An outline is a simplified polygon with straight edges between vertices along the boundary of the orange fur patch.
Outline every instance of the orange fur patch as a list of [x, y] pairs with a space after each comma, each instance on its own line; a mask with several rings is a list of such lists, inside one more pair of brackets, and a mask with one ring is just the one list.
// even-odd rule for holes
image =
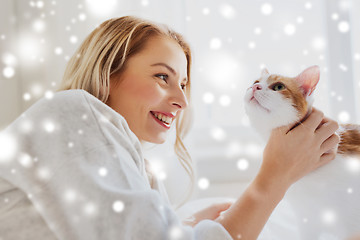
[[303, 95], [302, 91], [300, 87], [293, 78], [291, 78], [273, 74], [268, 77], [267, 82], [270, 87], [274, 84], [279, 82], [284, 84], [287, 88], [279, 92], [281, 94], [286, 98], [291, 100], [293, 104], [291, 105], [296, 108], [298, 112], [299, 120], [301, 120], [306, 115], [308, 108], [307, 110], [308, 105], [306, 100]]
[[[303, 94], [302, 90], [295, 80], [294, 78], [285, 77], [280, 75], [272, 74], [267, 79], [267, 83], [270, 89], [275, 83], [280, 83], [284, 84], [286, 88], [278, 92], [284, 96], [284, 97], [291, 100], [293, 106], [297, 109], [298, 113], [299, 121], [303, 119], [307, 113], [308, 109], [308, 104]], [[338, 148], [338, 153], [346, 155], [356, 155], [360, 157], [360, 125], [351, 124], [341, 125], [344, 130], [338, 132], [341, 139]], [[254, 82], [258, 83], [260, 79]]]
[[356, 155], [360, 156], [360, 126], [358, 125], [351, 124], [347, 124], [345, 125], [340, 125], [342, 126], [344, 130], [340, 132], [339, 131], [340, 140], [341, 138], [338, 149], [338, 153], [343, 154]]

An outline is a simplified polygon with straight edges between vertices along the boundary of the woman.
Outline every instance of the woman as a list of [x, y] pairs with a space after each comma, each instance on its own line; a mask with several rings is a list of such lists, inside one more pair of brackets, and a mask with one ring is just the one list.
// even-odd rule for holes
[[194, 215], [193, 222], [182, 224], [168, 203], [165, 190], [157, 179], [148, 175], [141, 149], [141, 142], [163, 143], [170, 127], [176, 123], [176, 137], [175, 150], [188, 173], [192, 175], [190, 159], [181, 139], [187, 129], [186, 110], [189, 103], [191, 55], [188, 45], [180, 35], [162, 26], [134, 17], [124, 17], [106, 21], [91, 33], [68, 63], [62, 84], [62, 91], [57, 93], [51, 98], [39, 100], [1, 134], [15, 143], [16, 148], [0, 160], [0, 197], [8, 200], [0, 208], [0, 237], [7, 239], [205, 239], [256, 239], [271, 213], [291, 185], [297, 180], [316, 168], [334, 159], [339, 138], [334, 133], [337, 128], [337, 123], [324, 117], [320, 111], [315, 110], [303, 124], [291, 130], [291, 126], [280, 128], [273, 132], [263, 154], [263, 164], [257, 176], [240, 198], [235, 203], [214, 205]]

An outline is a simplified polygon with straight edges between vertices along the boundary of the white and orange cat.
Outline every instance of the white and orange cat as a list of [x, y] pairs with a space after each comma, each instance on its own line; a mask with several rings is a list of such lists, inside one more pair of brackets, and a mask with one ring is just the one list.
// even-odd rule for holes
[[[284, 199], [290, 203], [295, 213], [299, 236], [293, 239], [312, 240], [322, 239], [327, 240], [343, 240], [360, 233], [360, 126], [354, 124], [340, 125], [338, 132], [341, 139], [338, 149], [338, 155], [334, 161], [302, 178], [290, 188]], [[245, 97], [245, 110], [252, 124], [259, 133], [267, 140], [272, 129], [293, 123], [300, 123], [311, 110], [313, 102], [313, 93], [320, 78], [320, 71], [318, 66], [313, 66], [306, 69], [296, 77], [291, 78], [273, 74], [264, 69], [261, 76], [247, 91]]]

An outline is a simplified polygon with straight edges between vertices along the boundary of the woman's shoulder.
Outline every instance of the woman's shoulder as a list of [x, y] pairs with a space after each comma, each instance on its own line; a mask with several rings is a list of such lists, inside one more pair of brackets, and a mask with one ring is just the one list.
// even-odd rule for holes
[[51, 110], [55, 109], [58, 119], [65, 119], [72, 125], [81, 125], [81, 129], [87, 129], [87, 131], [93, 131], [98, 132], [103, 137], [105, 141], [113, 145], [121, 145], [131, 152], [141, 152], [141, 145], [137, 137], [131, 130], [125, 118], [106, 104], [91, 94], [84, 90], [78, 89], [68, 90], [57, 92], [51, 100], [53, 102], [48, 106]]
[[86, 91], [81, 89], [73, 89], [69, 90], [65, 90], [56, 92], [52, 95], [46, 96], [38, 101], [35, 105], [37, 104], [42, 105], [52, 105], [50, 106], [59, 105], [63, 106], [67, 109], [72, 110], [71, 109], [80, 105], [88, 105], [89, 103], [89, 99], [100, 101], [95, 97]]
[[35, 151], [37, 156], [46, 149], [54, 154], [58, 151], [61, 151], [60, 156], [66, 149], [68, 156], [77, 156], [82, 153], [91, 151], [91, 149], [96, 149], [102, 146], [109, 146], [109, 148], [114, 148], [126, 155], [129, 155], [142, 170], [142, 155], [141, 144], [135, 135], [131, 130], [123, 117], [108, 106], [89, 93], [83, 90], [65, 90], [43, 98], [39, 100], [22, 114], [3, 131], [4, 134], [10, 135], [16, 140], [19, 145], [33, 146], [31, 151]]
[[[68, 133], [72, 131], [81, 132], [87, 131], [93, 134], [98, 133], [104, 138], [114, 137], [117, 139], [127, 140], [133, 143], [138, 139], [134, 139], [134, 135], [130, 130], [126, 121], [122, 116], [107, 105], [86, 91], [79, 89], [72, 90], [66, 90], [57, 92], [52, 95], [49, 95], [39, 100], [31, 106], [24, 112], [12, 123], [7, 127], [19, 129], [23, 129], [24, 122], [31, 123], [32, 127], [38, 125], [46, 130], [47, 128], [56, 130], [57, 129]], [[110, 136], [114, 134], [118, 136]]]
[[97, 98], [88, 92], [84, 90], [80, 89], [72, 89], [70, 90], [65, 90], [57, 92], [51, 95], [48, 95], [40, 99], [31, 106], [24, 112], [21, 115], [21, 117], [41, 118], [48, 117], [56, 118], [58, 120], [70, 121], [74, 119], [82, 118], [84, 120], [95, 120], [97, 121], [104, 120], [105, 116], [117, 119], [123, 121], [123, 117]]
[[40, 112], [44, 112], [44, 114], [49, 113], [64, 112], [62, 111], [68, 112], [73, 110], [82, 106], [83, 107], [87, 105], [86, 96], [90, 94], [83, 90], [79, 89], [75, 89], [73, 90], [67, 90], [56, 92], [52, 94], [49, 94], [42, 98], [37, 101], [26, 110], [21, 116], [27, 115], [33, 112], [39, 113]]

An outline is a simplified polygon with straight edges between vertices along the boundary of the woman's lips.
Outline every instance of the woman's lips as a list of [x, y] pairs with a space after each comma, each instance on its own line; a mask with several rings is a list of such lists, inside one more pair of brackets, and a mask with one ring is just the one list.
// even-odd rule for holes
[[154, 120], [162, 126], [167, 129], [170, 129], [171, 124], [167, 124], [160, 120], [155, 116], [153, 112], [150, 112], [150, 113]]

